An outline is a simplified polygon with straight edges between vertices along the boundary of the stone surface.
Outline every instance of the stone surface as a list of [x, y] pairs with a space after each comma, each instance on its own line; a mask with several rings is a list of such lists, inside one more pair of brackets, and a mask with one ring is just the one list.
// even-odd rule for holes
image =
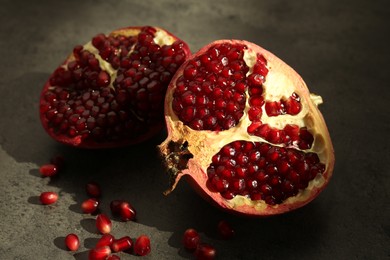
[[[133, 238], [143, 234], [150, 235], [153, 253], [143, 259], [187, 259], [193, 257], [181, 247], [181, 236], [186, 228], [193, 227], [199, 230], [203, 240], [215, 246], [221, 259], [389, 259], [390, 255], [390, 163], [390, 143], [387, 136], [390, 130], [388, 77], [390, 68], [388, 43], [389, 1], [308, 1], [179, 1], [175, 0], [153, 1], [33, 1], [1, 0], [0, 19], [0, 111], [2, 115], [0, 124], [0, 259], [87, 259], [87, 250], [94, 246], [99, 236], [94, 227], [93, 216], [82, 214], [79, 205], [86, 197], [84, 186], [90, 179], [103, 184], [102, 211], [108, 213], [110, 200], [121, 198], [130, 200], [138, 212], [138, 222], [113, 221], [113, 234], [118, 237], [128, 235]], [[103, 151], [91, 151], [75, 149], [58, 144], [49, 138], [42, 129], [38, 117], [38, 102], [40, 90], [50, 74], [70, 52], [74, 45], [88, 41], [94, 34], [131, 25], [159, 25], [186, 40], [194, 51], [213, 40], [225, 38], [237, 38], [252, 41], [271, 51], [283, 59], [301, 74], [312, 91], [322, 96], [325, 102], [321, 107], [335, 145], [336, 161], [334, 176], [328, 188], [310, 205], [285, 215], [262, 219], [246, 219], [229, 215], [205, 203], [184, 181], [168, 198], [161, 195], [168, 183], [156, 154], [155, 146], [165, 138], [164, 134], [144, 144], [133, 147]], [[52, 180], [39, 177], [38, 168], [56, 154], [62, 154], [66, 160], [67, 168]], [[219, 219], [228, 219], [237, 230], [236, 240], [226, 241], [218, 239], [215, 229]], [[39, 205], [38, 198], [41, 191], [55, 190], [61, 195], [57, 204], [49, 206]], [[81, 247], [76, 253], [65, 251], [64, 238], [69, 233], [76, 233], [80, 237]], [[121, 254], [122, 259], [136, 258], [128, 254]]]

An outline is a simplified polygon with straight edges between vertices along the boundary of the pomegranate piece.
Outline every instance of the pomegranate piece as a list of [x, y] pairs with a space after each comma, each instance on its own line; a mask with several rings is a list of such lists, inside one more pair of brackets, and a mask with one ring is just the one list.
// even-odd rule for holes
[[132, 249], [133, 245], [133, 241], [130, 237], [127, 236], [114, 240], [111, 246], [112, 251], [117, 252], [123, 251], [127, 251], [131, 249]]
[[170, 81], [177, 69], [189, 56], [190, 52], [187, 44], [167, 31], [160, 28], [147, 26], [143, 27], [131, 27], [115, 30], [108, 35], [98, 34], [89, 42], [82, 46], [76, 46], [71, 54], [62, 65], [55, 70], [43, 88], [40, 98], [40, 117], [43, 127], [51, 137], [62, 143], [74, 146], [89, 148], [101, 148], [123, 146], [141, 142], [157, 134], [164, 127], [163, 112], [162, 114], [165, 92]]
[[84, 213], [89, 214], [93, 213], [97, 210], [99, 203], [100, 202], [95, 199], [91, 198], [86, 200], [81, 204], [81, 208]]
[[99, 184], [95, 182], [90, 182], [86, 184], [86, 193], [91, 197], [97, 198], [101, 196], [101, 189]]
[[188, 176], [191, 184], [206, 198], [226, 210], [239, 214], [259, 216], [280, 214], [301, 207], [314, 199], [328, 184], [334, 168], [334, 155], [332, 143], [324, 120], [317, 106], [322, 102], [321, 97], [311, 94], [301, 77], [290, 67], [270, 52], [250, 42], [237, 40], [220, 40], [207, 45], [185, 62], [178, 70], [168, 88], [165, 101], [165, 117], [168, 133], [168, 137], [159, 147], [170, 177], [170, 187], [166, 194], [172, 191], [181, 177]]
[[183, 244], [186, 249], [190, 251], [194, 251], [197, 247], [200, 241], [200, 237], [198, 233], [195, 229], [189, 228], [184, 232], [183, 239]]
[[103, 246], [103, 247], [91, 249], [89, 252], [88, 257], [89, 260], [103, 260], [107, 259], [107, 258], [111, 253], [111, 251], [110, 247], [106, 246]]
[[98, 241], [95, 247], [95, 248], [99, 248], [102, 247], [107, 246], [111, 247], [112, 244], [115, 239], [116, 238], [112, 235], [107, 233], [105, 234], [103, 234], [101, 238]]
[[202, 243], [198, 245], [194, 254], [197, 260], [212, 260], [216, 258], [216, 249], [212, 246], [208, 244], [204, 243]]
[[150, 240], [148, 236], [144, 235], [142, 235], [138, 237], [134, 245], [134, 252], [135, 254], [140, 256], [144, 256], [149, 254], [151, 250]]
[[50, 192], [50, 191], [48, 192], [42, 192], [39, 198], [41, 203], [44, 205], [47, 205], [55, 203], [58, 199], [58, 194], [54, 192]]
[[57, 174], [58, 170], [56, 165], [52, 164], [44, 164], [46, 165], [42, 165], [39, 170], [41, 175], [44, 177], [51, 177]]
[[105, 234], [107, 234], [111, 232], [112, 224], [111, 219], [110, 221], [109, 217], [104, 214], [98, 214], [96, 218], [96, 226], [100, 233]]
[[70, 233], [72, 234], [68, 234], [65, 238], [65, 244], [67, 248], [71, 251], [77, 251], [80, 245], [80, 242], [78, 236], [76, 234]]

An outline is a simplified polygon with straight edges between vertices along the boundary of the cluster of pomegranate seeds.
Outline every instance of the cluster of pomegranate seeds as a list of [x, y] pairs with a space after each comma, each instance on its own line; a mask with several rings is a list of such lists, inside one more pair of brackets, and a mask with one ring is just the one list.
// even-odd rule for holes
[[176, 88], [173, 96], [172, 107], [176, 114], [183, 123], [195, 130], [210, 130], [219, 131], [228, 129], [236, 125], [242, 116], [245, 107], [246, 97], [245, 92], [247, 88], [246, 74], [249, 70], [243, 59], [245, 46], [228, 44], [223, 44], [212, 48], [207, 52], [188, 63], [184, 69], [183, 75], [178, 78], [176, 82]]
[[58, 194], [56, 192], [48, 191], [46, 192], [42, 192], [40, 195], [39, 199], [42, 204], [45, 205], [53, 204], [53, 203], [57, 202], [58, 198]]
[[277, 116], [287, 114], [291, 115], [295, 115], [299, 113], [301, 110], [300, 97], [294, 92], [287, 100], [277, 101], [267, 101], [265, 105], [265, 109], [268, 116]]
[[213, 190], [220, 192], [223, 197], [227, 199], [231, 199], [237, 195], [247, 196], [253, 200], [264, 200], [267, 204], [272, 205], [279, 204], [288, 198], [296, 195], [301, 189], [305, 189], [308, 185], [309, 181], [313, 180], [318, 174], [322, 174], [326, 167], [320, 162], [316, 153], [305, 153], [295, 149], [272, 146], [266, 143], [258, 142], [236, 141], [222, 147], [221, 151], [212, 157], [212, 162], [207, 171], [208, 177], [208, 181]]
[[67, 248], [71, 251], [77, 251], [80, 245], [79, 237], [75, 234], [71, 233], [72, 234], [68, 234], [65, 238], [65, 244]]
[[62, 135], [70, 138], [81, 136], [82, 140], [100, 143], [125, 141], [134, 139], [146, 133], [157, 124], [162, 126], [163, 115], [161, 111], [163, 107], [164, 95], [169, 82], [179, 66], [185, 61], [187, 55], [184, 43], [178, 40], [171, 45], [159, 45], [153, 41], [157, 30], [151, 27], [143, 27], [138, 35], [131, 36], [99, 34], [92, 39], [92, 46], [76, 46], [73, 51], [73, 58], [54, 72], [49, 81], [51, 85], [43, 95], [41, 100], [40, 111], [52, 132], [57, 135]]

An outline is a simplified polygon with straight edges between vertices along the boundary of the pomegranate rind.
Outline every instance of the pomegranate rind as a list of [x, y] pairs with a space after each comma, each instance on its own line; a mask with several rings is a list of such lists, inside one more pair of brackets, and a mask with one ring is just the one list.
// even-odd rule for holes
[[[164, 194], [169, 194], [175, 187], [182, 177], [186, 177], [188, 181], [205, 199], [227, 211], [248, 216], [267, 216], [281, 214], [301, 207], [307, 204], [319, 195], [322, 190], [327, 186], [332, 175], [334, 167], [334, 150], [325, 121], [317, 106], [322, 102], [321, 97], [310, 93], [308, 87], [299, 74], [288, 65], [272, 53], [257, 45], [246, 41], [238, 40], [218, 40], [204, 47], [194, 54], [181, 66], [172, 79], [167, 91], [165, 102], [165, 119], [168, 133], [168, 137], [159, 147], [160, 152], [171, 179], [171, 186]], [[304, 125], [313, 134], [314, 140], [312, 147], [304, 152], [314, 152], [319, 156], [320, 162], [325, 165], [325, 170], [322, 174], [318, 174], [315, 179], [311, 181], [306, 189], [302, 190], [295, 196], [289, 198], [279, 205], [268, 205], [263, 200], [253, 201], [246, 197], [238, 195], [230, 200], [225, 199], [217, 192], [211, 191], [207, 186], [207, 169], [211, 162], [211, 158], [225, 145], [235, 140], [241, 140], [257, 142], [268, 142], [262, 138], [248, 134], [246, 130], [250, 123], [246, 111], [243, 117], [236, 126], [224, 131], [216, 132], [205, 130], [199, 131], [193, 130], [182, 123], [173, 110], [172, 105], [173, 96], [176, 81], [183, 73], [185, 67], [190, 61], [206, 52], [210, 47], [225, 43], [244, 45], [248, 46], [244, 58], [249, 67], [253, 66], [251, 62], [258, 52], [265, 57], [269, 71], [267, 78], [263, 85], [267, 90], [267, 86], [287, 86], [301, 97], [302, 109], [298, 115], [300, 125]], [[191, 155], [186, 163], [186, 167], [177, 167], [177, 160], [172, 160], [176, 153], [178, 157], [183, 153]], [[172, 143], [180, 145], [186, 143], [186, 151], [173, 151], [170, 147]], [[284, 120], [284, 124], [295, 122], [295, 117], [284, 115], [278, 120]], [[270, 98], [281, 98], [271, 96]]]
[[[41, 111], [39, 115], [41, 123], [43, 127], [50, 137], [59, 142], [64, 144], [81, 148], [96, 149], [100, 149], [117, 147], [121, 147], [141, 143], [151, 138], [161, 132], [165, 125], [163, 121], [159, 123], [149, 127], [148, 131], [134, 139], [131, 139], [116, 141], [96, 142], [91, 139], [86, 139], [79, 135], [72, 137], [62, 134], [56, 133], [54, 129], [49, 126], [49, 121]], [[188, 44], [180, 39], [170, 32], [160, 27], [153, 27], [162, 39], [159, 40], [158, 44], [163, 44], [172, 43], [177, 40], [183, 41], [183, 51], [188, 58], [191, 54]], [[116, 36], [120, 35], [127, 36], [134, 36], [139, 34], [144, 26], [130, 26], [115, 30], [108, 34], [108, 36]], [[45, 94], [49, 88], [53, 87], [50, 83], [50, 77], [45, 84], [40, 95], [41, 105]], [[62, 67], [75, 59], [75, 58], [72, 52], [59, 67]], [[91, 41], [82, 46], [92, 48], [93, 48]], [[96, 57], [100, 60], [102, 58]], [[114, 73], [109, 76], [113, 76]]]

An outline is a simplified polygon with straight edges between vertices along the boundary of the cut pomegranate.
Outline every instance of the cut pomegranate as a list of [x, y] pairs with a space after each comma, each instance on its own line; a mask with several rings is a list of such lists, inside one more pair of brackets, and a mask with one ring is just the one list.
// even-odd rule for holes
[[116, 238], [112, 235], [107, 233], [108, 234], [103, 234], [101, 238], [98, 241], [95, 247], [95, 248], [99, 248], [102, 247], [107, 246], [111, 247], [112, 244], [115, 239]]
[[99, 203], [100, 202], [95, 199], [91, 198], [86, 200], [81, 204], [81, 208], [84, 213], [89, 214], [93, 213], [97, 210]]
[[80, 245], [80, 243], [79, 239], [77, 235], [72, 233], [73, 234], [68, 234], [65, 238], [65, 244], [67, 248], [71, 251], [77, 251]]
[[43, 205], [47, 205], [55, 203], [58, 199], [58, 194], [54, 192], [50, 192], [51, 191], [47, 192], [42, 192], [39, 199], [40, 199], [40, 201]]
[[122, 146], [141, 142], [157, 134], [164, 127], [162, 110], [165, 92], [170, 81], [175, 72], [190, 54], [187, 44], [168, 32], [159, 27], [130, 27], [114, 31], [108, 35], [98, 34], [89, 42], [83, 46], [76, 46], [72, 53], [60, 67], [55, 70], [45, 85], [41, 94], [40, 103], [40, 117], [44, 128], [52, 138], [62, 143], [74, 146], [89, 148], [100, 148]]
[[165, 117], [169, 136], [159, 147], [170, 176], [170, 188], [167, 194], [173, 190], [181, 177], [185, 175], [201, 194], [222, 208], [239, 214], [260, 216], [279, 214], [301, 207], [315, 198], [328, 184], [334, 168], [334, 155], [332, 143], [324, 120], [317, 107], [322, 101], [321, 97], [311, 94], [301, 77], [290, 67], [274, 55], [262, 48], [250, 42], [235, 40], [220, 40], [207, 45], [195, 54], [180, 67], [169, 85], [165, 101]]
[[100, 233], [105, 234], [107, 234], [111, 232], [112, 225], [111, 221], [108, 216], [107, 216], [104, 214], [98, 214], [96, 218], [96, 226]]
[[130, 237], [126, 236], [121, 238], [120, 238], [114, 241], [111, 246], [112, 251], [117, 252], [123, 251], [127, 251], [131, 249], [132, 249], [133, 245], [133, 241]]
[[91, 260], [103, 260], [107, 259], [107, 257], [111, 254], [111, 250], [110, 247], [106, 246], [103, 247], [97, 248], [95, 248], [90, 250], [89, 252], [88, 259]]
[[149, 254], [151, 250], [150, 241], [149, 237], [145, 235], [142, 235], [138, 237], [134, 245], [134, 252], [135, 254], [140, 256], [144, 256]]
[[186, 249], [190, 251], [194, 251], [197, 247], [200, 241], [200, 237], [198, 233], [195, 229], [189, 228], [184, 232], [183, 239], [183, 244]]
[[39, 170], [42, 176], [45, 177], [51, 177], [57, 174], [58, 170], [56, 165], [52, 164], [44, 164], [46, 165], [42, 165]]
[[95, 182], [90, 182], [86, 184], [86, 193], [90, 196], [96, 198], [100, 197], [101, 195], [101, 189], [99, 184]]
[[215, 259], [216, 255], [216, 249], [212, 246], [208, 244], [204, 243], [200, 243], [196, 249], [195, 253], [194, 254], [197, 260], [211, 260]]

